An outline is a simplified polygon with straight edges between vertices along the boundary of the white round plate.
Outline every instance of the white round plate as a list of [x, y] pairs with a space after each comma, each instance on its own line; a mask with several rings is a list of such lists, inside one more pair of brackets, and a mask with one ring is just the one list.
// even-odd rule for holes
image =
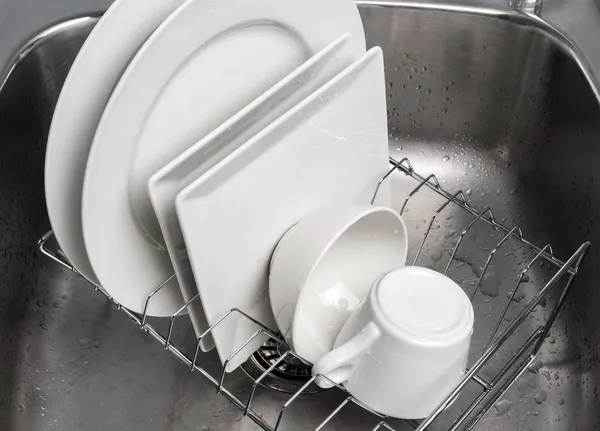
[[[148, 294], [174, 273], [149, 199], [147, 186], [149, 178], [157, 171], [323, 48], [345, 33], [350, 33], [357, 58], [365, 52], [364, 32], [358, 11], [352, 0], [222, 0], [218, 1], [188, 0], [161, 25], [136, 55], [114, 91], [96, 132], [85, 174], [82, 213], [85, 244], [96, 275], [103, 286], [121, 305], [141, 313]], [[184, 304], [175, 279], [154, 296], [148, 308], [148, 315], [170, 316]]]
[[48, 138], [45, 163], [45, 189], [48, 213], [54, 233], [63, 252], [78, 271], [93, 283], [98, 282], [88, 258], [84, 243], [81, 216], [82, 189], [85, 169], [91, 144], [102, 114], [115, 86], [128, 63], [144, 42], [166, 17], [181, 4], [184, 0], [116, 0], [99, 21], [83, 45], [70, 70], [57, 102]]

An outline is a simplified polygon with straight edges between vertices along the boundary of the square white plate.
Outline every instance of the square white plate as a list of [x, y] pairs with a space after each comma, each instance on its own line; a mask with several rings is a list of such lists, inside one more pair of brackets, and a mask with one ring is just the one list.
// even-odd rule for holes
[[[318, 208], [335, 203], [369, 203], [378, 181], [388, 171], [388, 141], [384, 69], [381, 48], [373, 48], [364, 56], [240, 147], [181, 192], [176, 199], [176, 210], [207, 320], [211, 325], [235, 306], [272, 329], [277, 329], [269, 302], [268, 287], [268, 271], [271, 255], [281, 236], [302, 218]], [[257, 326], [242, 316], [233, 314], [219, 324], [212, 333], [222, 363], [256, 333]], [[227, 372], [237, 368], [266, 340], [260, 335], [249, 343], [227, 363]], [[379, 204], [389, 205], [389, 190], [381, 190]]]
[[[355, 58], [355, 53], [350, 42], [350, 35], [346, 34], [337, 39], [208, 135], [172, 161], [150, 178], [148, 185], [151, 201], [159, 223], [185, 302], [190, 301], [198, 292], [193, 276], [183, 237], [175, 209], [175, 199], [178, 193], [258, 132], [321, 86], [350, 64]], [[205, 315], [199, 300], [195, 299], [188, 308], [189, 314], [197, 336], [202, 335], [208, 328]], [[215, 346], [210, 336], [202, 338], [201, 347], [205, 352]]]

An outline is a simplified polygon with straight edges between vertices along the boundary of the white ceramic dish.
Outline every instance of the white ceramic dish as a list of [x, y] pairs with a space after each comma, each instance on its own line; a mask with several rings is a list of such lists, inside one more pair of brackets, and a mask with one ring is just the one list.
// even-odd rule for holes
[[[183, 237], [175, 209], [175, 198], [180, 191], [215, 165], [231, 152], [330, 79], [351, 63], [354, 58], [350, 37], [347, 33], [332, 43], [208, 135], [172, 161], [150, 178], [148, 186], [151, 201], [163, 235], [169, 255], [174, 267], [184, 299], [189, 302], [198, 292], [193, 276]], [[200, 301], [196, 300], [187, 308], [194, 328], [198, 337], [208, 329], [205, 316]], [[206, 351], [215, 346], [210, 336], [202, 339], [201, 348]]]
[[303, 219], [286, 233], [278, 244], [272, 257], [269, 275], [269, 295], [272, 309], [279, 329], [290, 347], [306, 360], [315, 363], [333, 349], [336, 338], [353, 311], [364, 301], [377, 278], [383, 274], [405, 265], [408, 243], [406, 227], [400, 215], [392, 209], [367, 205], [342, 205], [323, 208]]
[[[409, 419], [421, 419], [426, 417], [444, 400], [463, 378], [466, 369], [474, 320], [473, 307], [468, 297], [460, 286], [442, 274], [426, 268], [414, 267], [404, 267], [386, 274], [376, 282], [367, 300], [346, 322], [335, 343], [335, 349], [324, 356], [313, 368], [313, 373], [325, 375], [336, 383], [342, 383], [353, 396], [367, 406], [387, 416]], [[317, 383], [324, 387], [331, 385], [317, 378]]]
[[[180, 193], [176, 200], [176, 209], [206, 316], [211, 324], [233, 307], [237, 307], [275, 330], [276, 326], [268, 297], [268, 266], [275, 246], [286, 231], [305, 216], [325, 205], [339, 203], [369, 203], [378, 180], [388, 171], [388, 145], [385, 86], [382, 54], [380, 48], [373, 48], [363, 57], [251, 139]], [[257, 328], [251, 321], [236, 315], [231, 315], [212, 331], [219, 355], [223, 362], [255, 333]], [[228, 365], [227, 370], [232, 370], [242, 363], [265, 340], [257, 337], [236, 355]], [[389, 189], [381, 192], [382, 204], [389, 204]]]
[[[188, 0], [161, 25], [138, 52], [115, 89], [98, 127], [87, 163], [83, 193], [83, 231], [88, 254], [97, 277], [107, 291], [124, 306], [134, 311], [142, 312], [146, 296], [174, 272], [166, 251], [149, 199], [147, 185], [150, 177], [167, 163], [214, 129], [309, 58], [343, 34], [349, 33], [357, 57], [365, 51], [364, 36], [359, 14], [353, 0], [284, 0], [226, 0], [216, 1]], [[178, 310], [184, 302], [175, 280], [153, 297], [148, 310], [148, 315], [167, 316]]]
[[94, 283], [98, 282], [89, 260], [83, 237], [81, 214], [82, 190], [85, 168], [92, 140], [104, 109], [115, 86], [128, 63], [143, 43], [167, 16], [181, 4], [184, 0], [116, 0], [95, 26], [76, 57], [61, 91], [54, 113], [47, 144], [45, 163], [45, 190], [48, 213], [54, 233], [64, 254], [80, 273]]

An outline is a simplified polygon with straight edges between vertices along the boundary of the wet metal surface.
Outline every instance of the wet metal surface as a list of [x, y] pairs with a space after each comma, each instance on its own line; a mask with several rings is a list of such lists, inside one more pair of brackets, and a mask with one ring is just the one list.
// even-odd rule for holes
[[[572, 295], [543, 349], [540, 365], [522, 377], [514, 388], [477, 427], [482, 430], [593, 430], [599, 427], [597, 389], [600, 384], [598, 365], [600, 320], [597, 316], [600, 228], [596, 220], [600, 211], [600, 185], [596, 167], [600, 156], [600, 107], [592, 87], [560, 37], [541, 24], [519, 16], [454, 10], [435, 10], [409, 5], [396, 8], [362, 7], [368, 43], [382, 46], [386, 57], [391, 150], [394, 158], [408, 157], [420, 172], [434, 172], [448, 189], [461, 189], [481, 207], [488, 205], [510, 225], [517, 224], [540, 245], [551, 243], [557, 256], [566, 258], [586, 239], [594, 243], [573, 287]], [[43, 191], [43, 156], [53, 107], [70, 63], [94, 22], [84, 21], [46, 40], [21, 62], [0, 95], [0, 224], [0, 312], [0, 429], [13, 431], [64, 430], [253, 430], [258, 428], [203, 381], [166, 352], [81, 279], [38, 255], [36, 241], [48, 228]], [[303, 398], [288, 414], [284, 430], [313, 430], [344, 398], [332, 391]], [[369, 430], [379, 421], [351, 406], [326, 429]], [[254, 408], [271, 422], [288, 395], [258, 389]], [[227, 388], [244, 399], [251, 382], [241, 370], [227, 377]], [[495, 311], [495, 298], [507, 298], [509, 283], [489, 284], [485, 313]], [[444, 241], [428, 246], [426, 265], [435, 267], [448, 257]], [[406, 214], [413, 225], [423, 224], [419, 213], [436, 204], [426, 197]], [[457, 216], [442, 219], [437, 236], [443, 239], [464, 222]], [[192, 349], [195, 344], [192, 328], [182, 324], [175, 335]], [[467, 283], [473, 276], [472, 267], [478, 267], [477, 256], [459, 270]], [[201, 358], [209, 369], [218, 370], [216, 354]], [[495, 267], [499, 274], [521, 261], [507, 254], [510, 265]], [[395, 201], [401, 206], [403, 184], [396, 182]], [[544, 277], [543, 267], [533, 274]]]

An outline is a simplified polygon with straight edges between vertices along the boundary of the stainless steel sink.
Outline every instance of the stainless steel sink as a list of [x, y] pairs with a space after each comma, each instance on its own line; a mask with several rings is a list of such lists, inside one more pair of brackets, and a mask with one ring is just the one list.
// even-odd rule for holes
[[[391, 2], [360, 5], [369, 44], [382, 46], [386, 59], [391, 154], [397, 159], [408, 157], [418, 171], [436, 174], [445, 188], [463, 191], [474, 205], [491, 208], [507, 225], [518, 225], [538, 245], [552, 244], [555, 254], [566, 260], [585, 239], [594, 243], [575, 282], [569, 298], [541, 352], [542, 368], [523, 376], [496, 409], [492, 409], [475, 428], [483, 430], [591, 430], [599, 428], [598, 391], [600, 384], [600, 319], [597, 314], [600, 295], [595, 287], [599, 279], [600, 209], [600, 179], [596, 168], [600, 155], [600, 101], [596, 85], [580, 53], [565, 37], [536, 17], [514, 12], [420, 4]], [[96, 20], [89, 18], [71, 21], [45, 32], [15, 58], [15, 66], [4, 85], [0, 76], [0, 219], [4, 228], [0, 233], [0, 429], [13, 431], [70, 430], [251, 430], [260, 428], [213, 389], [199, 373], [191, 373], [82, 279], [39, 255], [35, 241], [49, 228], [43, 194], [43, 167], [45, 144], [53, 107], [72, 60]], [[341, 393], [333, 391], [302, 396], [286, 414], [283, 430], [312, 430], [345, 398]], [[323, 429], [371, 430], [380, 420], [350, 404]], [[265, 420], [272, 422], [289, 395], [259, 387], [253, 405]], [[420, 230], [437, 202], [427, 196], [417, 205], [413, 205], [405, 217]], [[465, 222], [452, 208], [437, 227], [439, 238], [448, 238]], [[249, 379], [241, 370], [227, 377], [227, 388], [241, 399], [248, 395]], [[508, 297], [508, 283], [501, 283], [481, 301], [492, 313], [505, 303], [494, 297]], [[448, 256], [448, 244], [432, 244], [420, 264], [435, 266]], [[193, 330], [181, 324], [175, 334], [192, 350], [195, 344]], [[396, 178], [393, 183], [395, 204], [402, 205], [405, 183]], [[217, 371], [216, 354], [201, 358], [206, 369]], [[389, 421], [398, 430], [411, 428], [407, 423]], [[477, 250], [490, 250], [484, 240]], [[496, 272], [509, 271], [500, 263]], [[431, 429], [445, 429], [442, 422]]]

